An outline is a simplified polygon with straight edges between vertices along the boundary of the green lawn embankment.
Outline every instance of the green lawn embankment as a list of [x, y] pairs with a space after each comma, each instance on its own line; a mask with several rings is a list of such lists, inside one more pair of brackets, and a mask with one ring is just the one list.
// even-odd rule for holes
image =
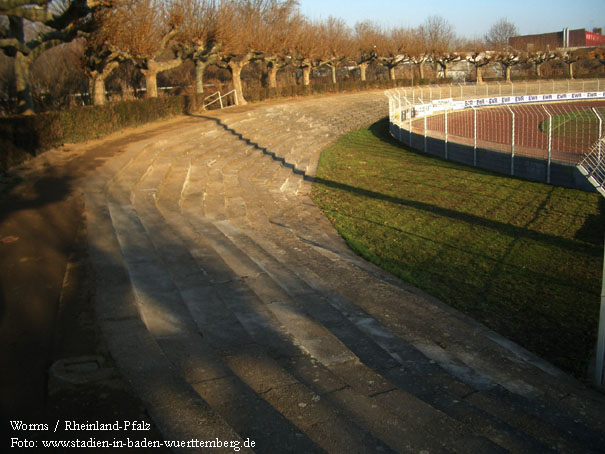
[[595, 346], [602, 272], [605, 204], [600, 195], [511, 178], [437, 159], [407, 150], [389, 137], [387, 120], [383, 120], [367, 128], [352, 132], [323, 152], [312, 195], [315, 202], [357, 253], [410, 283], [424, 290], [579, 377], [584, 377]]

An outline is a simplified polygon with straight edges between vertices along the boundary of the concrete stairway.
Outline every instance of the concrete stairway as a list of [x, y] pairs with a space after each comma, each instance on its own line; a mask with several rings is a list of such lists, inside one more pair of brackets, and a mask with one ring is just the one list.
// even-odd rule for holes
[[302, 452], [361, 453], [416, 452], [602, 452], [605, 445], [604, 399], [535, 356], [420, 291], [401, 282], [355, 256], [308, 198], [320, 151], [345, 132], [387, 116], [387, 101], [379, 91], [270, 104], [198, 117], [200, 122], [131, 147], [109, 162], [86, 183], [86, 202], [90, 255], [97, 278], [96, 297], [99, 317], [115, 360], [167, 440], [212, 440], [255, 441], [252, 451], [260, 453]]

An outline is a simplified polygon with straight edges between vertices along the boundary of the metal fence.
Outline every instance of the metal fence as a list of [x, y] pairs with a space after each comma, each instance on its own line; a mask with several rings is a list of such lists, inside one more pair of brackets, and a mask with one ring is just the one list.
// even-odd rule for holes
[[[550, 183], [553, 163], [575, 166], [590, 149], [603, 135], [605, 106], [605, 88], [605, 80], [593, 79], [589, 80], [560, 80], [513, 83], [435, 86], [393, 89], [388, 91], [391, 132], [397, 139], [416, 149], [444, 158]], [[564, 97], [565, 102], [555, 102]]]

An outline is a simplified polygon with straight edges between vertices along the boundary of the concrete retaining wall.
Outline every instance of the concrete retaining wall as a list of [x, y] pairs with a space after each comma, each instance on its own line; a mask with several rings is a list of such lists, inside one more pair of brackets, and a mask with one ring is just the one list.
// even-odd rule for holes
[[[518, 155], [512, 158], [511, 154], [477, 147], [476, 156], [472, 146], [464, 145], [451, 142], [447, 143], [447, 159], [445, 141], [431, 137], [426, 137], [426, 154], [471, 166], [473, 166], [476, 159], [476, 167], [503, 174], [539, 182], [547, 183], [548, 164], [546, 160]], [[582, 190], [588, 192], [595, 192], [594, 188], [575, 166], [568, 164], [551, 161], [550, 170], [550, 184], [558, 186]], [[412, 133], [391, 123], [390, 132], [394, 138], [418, 151], [425, 151], [425, 137], [420, 134]], [[511, 174], [511, 160], [513, 163]]]

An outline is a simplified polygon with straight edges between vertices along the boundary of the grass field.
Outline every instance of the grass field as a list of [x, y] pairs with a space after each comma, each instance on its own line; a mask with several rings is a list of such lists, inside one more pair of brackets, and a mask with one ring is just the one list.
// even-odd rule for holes
[[[552, 117], [552, 134], [571, 138], [593, 137], [596, 141], [599, 131], [599, 120], [591, 109], [583, 109], [559, 114]], [[548, 119], [540, 123], [540, 130], [545, 133], [549, 131], [550, 120]], [[602, 117], [605, 118], [605, 108], [598, 108], [597, 110]], [[605, 125], [603, 125], [603, 130], [605, 133]]]
[[602, 273], [605, 204], [599, 195], [515, 179], [437, 159], [405, 149], [388, 135], [388, 120], [383, 120], [367, 128], [352, 132], [323, 152], [312, 194], [314, 201], [332, 222], [354, 251], [392, 273], [435, 296], [577, 376], [585, 378], [588, 362], [594, 354]]

